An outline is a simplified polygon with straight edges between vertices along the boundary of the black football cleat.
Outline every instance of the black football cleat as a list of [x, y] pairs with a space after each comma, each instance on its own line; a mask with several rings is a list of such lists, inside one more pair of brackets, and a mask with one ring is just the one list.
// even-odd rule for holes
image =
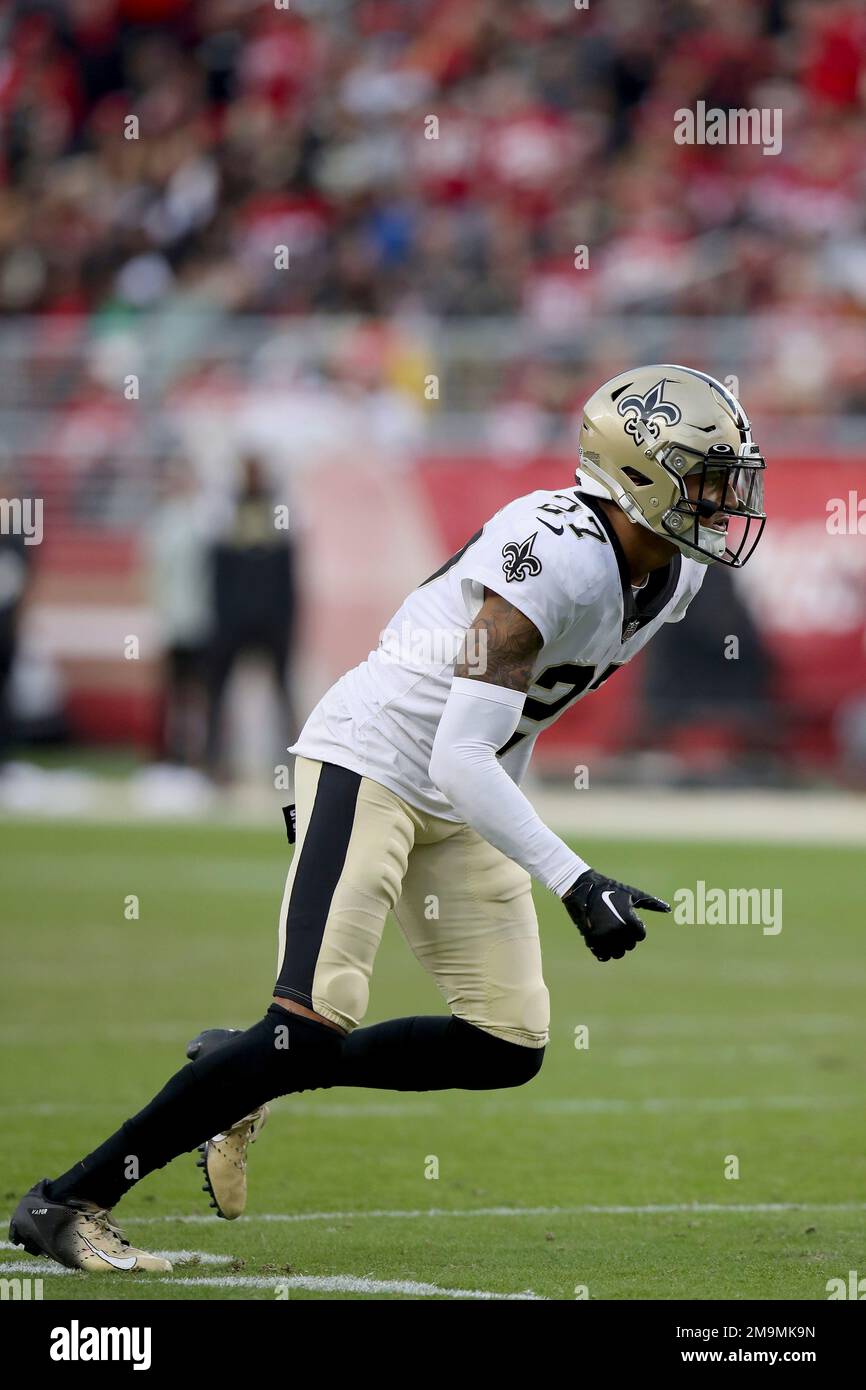
[[149, 1271], [167, 1273], [173, 1268], [168, 1260], [133, 1247], [126, 1239], [108, 1211], [83, 1201], [56, 1202], [46, 1195], [45, 1188], [50, 1179], [43, 1179], [32, 1188], [18, 1204], [9, 1227], [9, 1241], [36, 1256], [45, 1256], [68, 1268], [99, 1272]]

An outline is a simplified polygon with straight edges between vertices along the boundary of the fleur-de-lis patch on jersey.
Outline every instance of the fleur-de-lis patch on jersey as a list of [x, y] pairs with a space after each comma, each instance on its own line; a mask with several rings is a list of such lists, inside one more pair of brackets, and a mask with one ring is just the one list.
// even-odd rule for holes
[[537, 537], [537, 531], [521, 543], [509, 542], [502, 548], [502, 554], [505, 559], [502, 569], [507, 582], [520, 581], [529, 576], [535, 576], [541, 573], [542, 567], [541, 561], [533, 554], [533, 546]]

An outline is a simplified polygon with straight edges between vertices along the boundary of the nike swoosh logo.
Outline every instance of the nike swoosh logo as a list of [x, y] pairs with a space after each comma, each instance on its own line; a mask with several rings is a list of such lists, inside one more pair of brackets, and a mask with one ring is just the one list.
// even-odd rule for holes
[[609, 909], [624, 926], [625, 922], [616, 908], [610, 900], [611, 899], [613, 890], [604, 890], [601, 896], [603, 901]]
[[87, 1238], [82, 1235], [81, 1238], [85, 1245], [96, 1255], [110, 1265], [118, 1269], [127, 1270], [131, 1269], [137, 1264], [137, 1257], [133, 1256], [120, 1258], [112, 1256], [100, 1250], [91, 1243]]

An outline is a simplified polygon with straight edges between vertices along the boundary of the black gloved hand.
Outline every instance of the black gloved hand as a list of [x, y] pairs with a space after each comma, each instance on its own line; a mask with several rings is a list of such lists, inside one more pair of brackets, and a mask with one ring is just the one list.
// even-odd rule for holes
[[583, 872], [561, 900], [589, 948], [598, 960], [619, 959], [646, 937], [646, 928], [633, 909], [643, 908], [659, 912], [671, 912], [671, 907], [668, 903], [639, 889], [619, 882], [590, 869]]

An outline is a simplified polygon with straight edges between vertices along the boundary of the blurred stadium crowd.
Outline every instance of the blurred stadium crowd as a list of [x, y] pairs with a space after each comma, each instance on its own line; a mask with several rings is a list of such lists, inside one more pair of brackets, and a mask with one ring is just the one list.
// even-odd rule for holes
[[[544, 329], [574, 332], [600, 316], [635, 311], [670, 315], [841, 314], [863, 329], [866, 312], [866, 10], [853, 0], [627, 0], [580, 9], [563, 0], [290, 0], [95, 0], [18, 0], [4, 12], [0, 100], [0, 304], [6, 312], [121, 318], [179, 303], [211, 305], [231, 314], [426, 314], [445, 319], [515, 314]], [[815, 331], [794, 341], [752, 385], [753, 409], [860, 411], [866, 402], [866, 349], [852, 352], [853, 333], [828, 342]], [[700, 99], [710, 107], [775, 107], [784, 111], [783, 151], [767, 156], [757, 145], [676, 145], [671, 113]], [[535, 389], [579, 395], [594, 382], [570, 374], [569, 382], [536, 380]], [[274, 276], [274, 247], [290, 247], [292, 273]], [[588, 246], [589, 266], [575, 274], [576, 245]], [[138, 117], [137, 139], [126, 138], [128, 116]]]
[[[575, 412], [588, 393], [631, 360], [694, 361], [739, 383], [766, 449], [861, 449], [866, 399], [866, 8], [855, 0], [590, 0], [584, 9], [567, 0], [11, 0], [0, 17], [0, 490], [43, 496], [50, 520], [39, 558], [42, 647], [62, 653], [67, 676], [91, 651], [61, 603], [149, 599], [164, 626], [199, 607], [199, 634], [214, 631], [214, 597], [202, 616], [201, 576], [147, 589], [157, 537], [199, 536], [198, 503], [208, 513], [195, 564], [244, 522], [244, 487], [259, 472], [262, 497], [301, 496], [345, 491], [347, 512], [366, 505], [357, 477], [385, 509], [381, 478], [410, 474], [421, 460], [470, 454], [492, 470], [547, 454], [573, 459]], [[702, 100], [711, 108], [769, 108], [783, 113], [783, 148], [676, 144], [673, 113]], [[427, 522], [420, 514], [379, 593], [371, 576], [371, 613], [350, 614], [347, 627], [363, 629], [411, 584]], [[105, 689], [118, 693], [117, 680], [92, 673], [83, 680], [79, 734], [118, 725]], [[10, 633], [25, 589], [0, 585], [0, 621]], [[94, 643], [102, 660], [117, 637], [106, 618]], [[333, 572], [354, 573], [349, 530]], [[385, 526], [366, 543], [396, 545]], [[323, 680], [333, 655], [313, 665]], [[418, 507], [404, 492], [401, 517]]]

